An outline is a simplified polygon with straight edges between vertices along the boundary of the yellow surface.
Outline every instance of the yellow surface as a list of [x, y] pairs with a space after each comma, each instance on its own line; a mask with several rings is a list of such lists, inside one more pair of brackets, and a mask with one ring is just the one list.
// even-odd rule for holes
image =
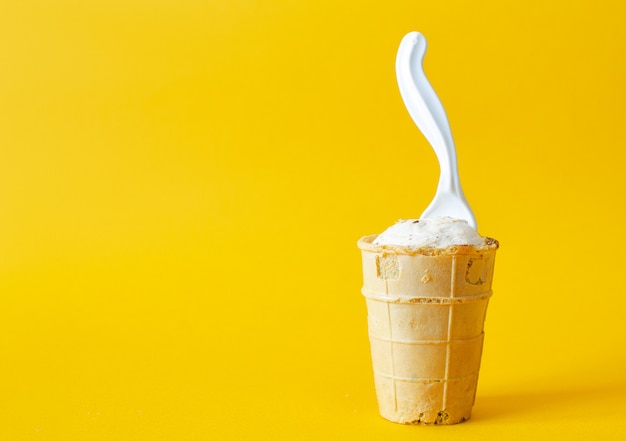
[[[626, 8], [618, 1], [443, 2], [190, 0], [0, 0], [0, 440], [23, 440], [418, 439], [626, 439], [624, 248], [626, 108]], [[438, 173], [435, 155], [407, 116], [395, 84], [394, 59], [402, 35], [418, 29], [430, 40], [425, 69], [447, 110], [456, 140], [464, 190], [478, 217], [481, 233], [500, 239], [477, 402], [471, 422], [448, 428], [407, 427], [386, 422], [376, 413], [357, 238], [380, 231], [397, 219], [418, 216], [433, 196]]]

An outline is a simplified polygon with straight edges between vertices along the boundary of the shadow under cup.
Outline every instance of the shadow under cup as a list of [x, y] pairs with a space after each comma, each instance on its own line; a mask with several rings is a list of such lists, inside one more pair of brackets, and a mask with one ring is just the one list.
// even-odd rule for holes
[[413, 249], [401, 246], [372, 245], [375, 235], [361, 238], [357, 244], [362, 252], [364, 286], [362, 292], [367, 302], [369, 334], [376, 392], [381, 415], [390, 421], [407, 424], [454, 424], [469, 420], [475, 397], [484, 337], [483, 327], [491, 289], [497, 241], [488, 238], [482, 246], [461, 245], [440, 249], [431, 248]]

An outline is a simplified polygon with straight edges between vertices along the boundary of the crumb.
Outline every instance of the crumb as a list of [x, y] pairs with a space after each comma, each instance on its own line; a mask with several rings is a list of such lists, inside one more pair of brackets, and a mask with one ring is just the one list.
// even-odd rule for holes
[[421, 279], [421, 282], [425, 284], [430, 282], [432, 279], [427, 269], [427, 271], [426, 272]]

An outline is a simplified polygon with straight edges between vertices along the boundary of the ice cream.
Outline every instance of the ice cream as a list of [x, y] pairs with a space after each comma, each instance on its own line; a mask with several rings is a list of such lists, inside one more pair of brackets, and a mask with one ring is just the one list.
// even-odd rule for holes
[[437, 154], [441, 172], [436, 196], [420, 218], [400, 221], [379, 235], [365, 236], [358, 241], [363, 263], [363, 294], [367, 303], [369, 336], [375, 385], [380, 414], [388, 420], [405, 424], [456, 424], [470, 418], [476, 391], [484, 337], [483, 326], [490, 297], [497, 241], [479, 235], [475, 229], [476, 220], [460, 186], [454, 143], [444, 108], [422, 70], [426, 41], [420, 33], [412, 32], [403, 37], [396, 60], [396, 69], [400, 91], [409, 113]]
[[448, 217], [437, 217], [435, 218], [401, 220], [387, 229], [373, 241], [373, 245], [396, 245], [408, 247], [412, 249], [423, 248], [444, 248], [456, 245], [467, 245], [480, 246], [485, 244], [486, 239], [482, 237], [464, 220], [455, 219]]
[[454, 424], [470, 419], [477, 386], [484, 336], [483, 327], [488, 303], [492, 293], [491, 288], [497, 241], [482, 237], [465, 222], [448, 218], [400, 221], [378, 236], [367, 236], [360, 239], [358, 245], [362, 253], [364, 282], [362, 292], [365, 297], [368, 311], [368, 325], [375, 384], [380, 413], [385, 419], [404, 424]]

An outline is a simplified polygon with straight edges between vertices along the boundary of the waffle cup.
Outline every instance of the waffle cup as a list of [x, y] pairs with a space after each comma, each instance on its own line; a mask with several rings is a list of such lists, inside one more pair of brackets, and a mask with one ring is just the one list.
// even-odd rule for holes
[[484, 246], [455, 246], [442, 249], [411, 249], [400, 246], [372, 245], [375, 236], [366, 236], [359, 240], [358, 245], [362, 252], [364, 284], [362, 292], [366, 299], [368, 314], [368, 324], [376, 392], [381, 416], [391, 421], [406, 424], [456, 424], [469, 419], [475, 397], [484, 337], [483, 328], [488, 301], [492, 293], [491, 286], [497, 241], [488, 238]]

